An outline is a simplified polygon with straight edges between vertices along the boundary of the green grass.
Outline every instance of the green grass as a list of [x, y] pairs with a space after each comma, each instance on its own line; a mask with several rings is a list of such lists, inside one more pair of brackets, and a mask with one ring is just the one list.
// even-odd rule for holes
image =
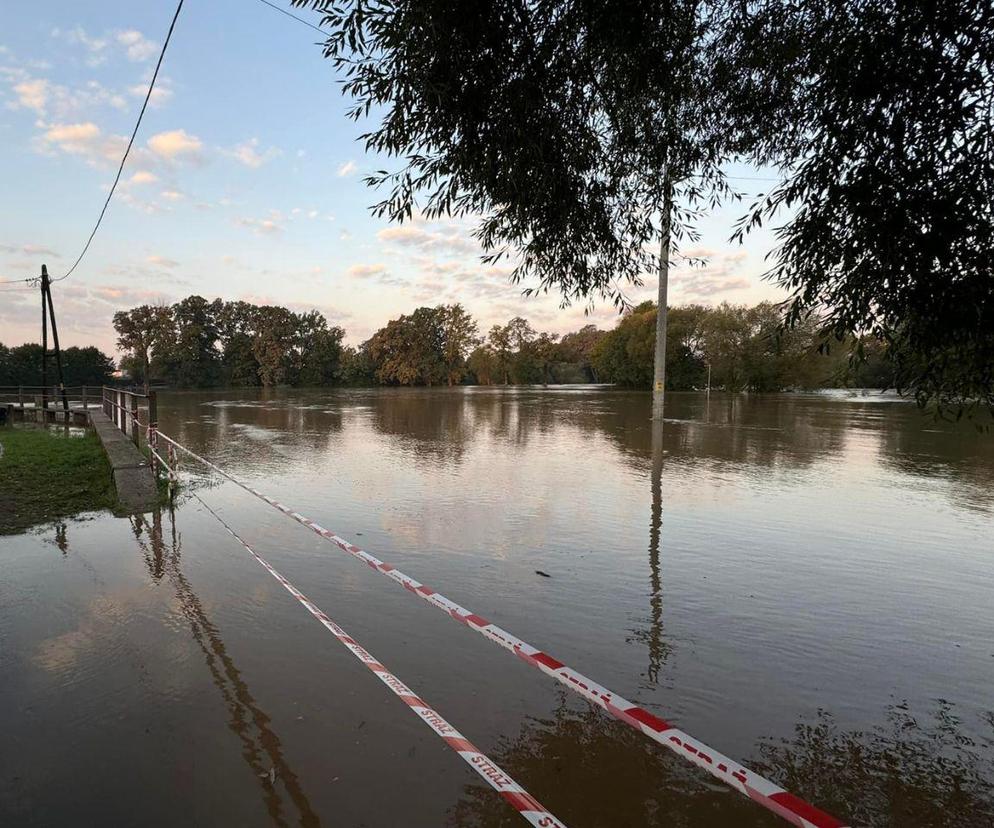
[[117, 500], [110, 467], [98, 438], [91, 431], [81, 435], [66, 435], [63, 430], [34, 427], [12, 428], [0, 428], [0, 446], [4, 447], [0, 461], [0, 535], [18, 533], [36, 525], [83, 512], [116, 507]]

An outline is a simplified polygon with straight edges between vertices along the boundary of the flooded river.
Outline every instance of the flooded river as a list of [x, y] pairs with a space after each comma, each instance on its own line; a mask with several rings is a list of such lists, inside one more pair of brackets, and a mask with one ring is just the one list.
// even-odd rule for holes
[[[268, 494], [814, 803], [857, 826], [994, 826], [994, 436], [924, 418], [914, 406], [888, 397], [671, 395], [663, 430], [653, 435], [648, 395], [596, 388], [163, 393], [159, 401], [161, 430]], [[288, 579], [571, 828], [599, 826], [774, 826], [786, 823], [623, 725], [237, 487], [184, 460], [187, 488], [173, 510], [132, 520], [101, 513], [0, 539], [0, 826], [114, 825], [513, 826], [521, 819], [256, 563], [188, 493], [192, 488]]]

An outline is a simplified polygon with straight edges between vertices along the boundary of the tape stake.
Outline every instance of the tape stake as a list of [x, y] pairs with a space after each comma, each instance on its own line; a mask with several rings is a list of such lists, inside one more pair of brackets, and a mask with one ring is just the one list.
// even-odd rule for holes
[[693, 738], [669, 723], [555, 659], [550, 655], [507, 632], [390, 565], [383, 562], [295, 511], [240, 481], [224, 470], [159, 431], [158, 435], [188, 455], [361, 561], [420, 598], [542, 672], [552, 677], [571, 690], [657, 743], [706, 771], [716, 778], [799, 828], [849, 828], [846, 824], [783, 789], [774, 783]]

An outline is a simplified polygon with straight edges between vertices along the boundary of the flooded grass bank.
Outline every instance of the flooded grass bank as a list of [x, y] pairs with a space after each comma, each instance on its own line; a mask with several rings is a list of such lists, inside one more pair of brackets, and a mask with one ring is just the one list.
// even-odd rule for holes
[[93, 433], [37, 427], [0, 428], [0, 445], [4, 449], [0, 459], [0, 535], [15, 533], [56, 519], [116, 506], [116, 497], [109, 465], [99, 441]]

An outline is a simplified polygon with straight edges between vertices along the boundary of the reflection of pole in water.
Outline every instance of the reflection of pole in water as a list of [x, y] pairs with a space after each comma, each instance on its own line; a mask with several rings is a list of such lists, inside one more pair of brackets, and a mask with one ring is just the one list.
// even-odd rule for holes
[[648, 679], [655, 685], [658, 681], [658, 674], [666, 655], [667, 648], [663, 639], [662, 626], [662, 605], [660, 559], [660, 551], [662, 512], [661, 478], [663, 467], [663, 436], [664, 420], [654, 418], [651, 422], [652, 434], [652, 457], [651, 486], [652, 498], [649, 544], [650, 586], [650, 627], [648, 639], [649, 658]]
[[67, 525], [64, 521], [60, 521], [55, 524], [55, 541], [56, 545], [62, 553], [63, 557], [67, 557], [68, 548]]
[[[219, 632], [207, 616], [197, 595], [179, 567], [181, 555], [173, 513], [170, 509], [172, 545], [167, 559], [162, 535], [161, 510], [155, 510], [151, 527], [143, 516], [134, 520], [136, 535], [152, 575], [157, 580], [165, 570], [172, 583], [183, 613], [189, 623], [194, 639], [202, 650], [214, 684], [220, 691], [230, 715], [228, 725], [243, 744], [242, 754], [262, 788], [269, 815], [277, 825], [288, 825], [283, 815], [283, 804], [275, 785], [275, 777], [279, 779], [300, 813], [300, 826], [319, 826], [320, 822], [300, 784], [298, 778], [283, 756], [281, 742], [269, 726], [270, 719], [258, 706], [240, 672], [228, 654]], [[140, 539], [142, 525], [148, 534], [152, 550]], [[263, 752], [269, 758], [269, 768], [262, 760]]]
[[709, 410], [710, 406], [711, 376], [711, 365], [709, 361], [707, 365], [707, 379], [705, 403], [705, 422], [710, 422]]

